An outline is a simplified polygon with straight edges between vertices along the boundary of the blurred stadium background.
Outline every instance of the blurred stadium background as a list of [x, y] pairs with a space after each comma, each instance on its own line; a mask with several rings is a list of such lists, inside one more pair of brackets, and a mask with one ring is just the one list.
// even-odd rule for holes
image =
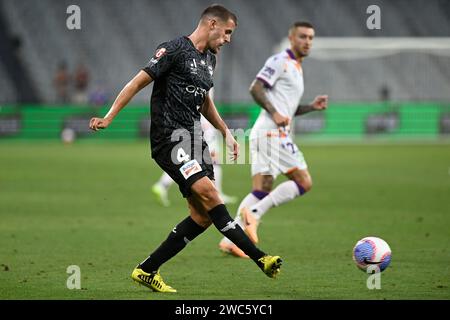
[[[295, 132], [313, 173], [316, 190], [298, 202], [275, 209], [262, 227], [264, 247], [286, 256], [286, 268], [277, 289], [262, 281], [256, 270], [248, 274], [249, 265], [220, 257], [216, 247], [220, 235], [212, 230], [166, 266], [167, 280], [181, 291], [180, 295], [168, 298], [211, 299], [221, 298], [272, 299], [449, 298], [449, 196], [450, 184], [450, 1], [444, 0], [276, 0], [223, 0], [218, 2], [235, 11], [240, 21], [231, 44], [220, 53], [215, 78], [215, 100], [224, 118], [231, 128], [250, 128], [260, 110], [247, 91], [256, 73], [270, 55], [286, 45], [287, 29], [296, 20], [308, 20], [315, 26], [316, 33], [311, 56], [304, 61], [305, 91], [303, 102], [309, 102], [317, 94], [328, 94], [331, 102], [327, 111], [309, 114], [296, 120]], [[186, 212], [185, 204], [174, 187], [170, 192], [174, 207], [162, 208], [150, 199], [150, 186], [161, 173], [148, 155], [149, 103], [151, 88], [145, 88], [122, 112], [108, 130], [94, 134], [88, 131], [88, 120], [95, 115], [104, 115], [118, 92], [149, 60], [158, 44], [194, 30], [201, 11], [212, 2], [203, 0], [0, 0], [0, 263], [0, 298], [146, 298], [146, 292], [127, 285], [131, 268], [165, 237], [168, 231]], [[386, 273], [386, 286], [380, 292], [365, 289], [365, 275], [357, 272], [351, 261], [351, 248], [358, 239], [369, 235], [376, 235], [386, 239], [393, 250], [393, 263]], [[250, 188], [250, 166], [226, 166], [224, 191], [242, 198]], [[82, 269], [84, 290], [76, 292], [65, 289], [66, 266], [77, 263]], [[66, 25], [68, 7], [74, 4], [81, 8], [81, 30], [69, 30]], [[381, 8], [381, 30], [368, 30], [368, 6], [374, 4]], [[235, 288], [237, 275], [255, 283], [255, 287]], [[63, 131], [77, 142], [69, 146], [60, 142]], [[216, 270], [231, 270], [232, 276]], [[29, 274], [29, 265], [38, 273]]]
[[[215, 78], [215, 99], [231, 127], [250, 127], [259, 112], [248, 93], [249, 84], [267, 57], [286, 44], [286, 31], [294, 20], [309, 20], [315, 25], [317, 38], [311, 55], [304, 63], [306, 86], [303, 101], [310, 101], [316, 94], [326, 93], [330, 95], [331, 109], [325, 113], [310, 114], [298, 122], [295, 128], [307, 137], [364, 136], [368, 134], [388, 134], [388, 137], [403, 136], [441, 137], [450, 134], [450, 39], [450, 2], [443, 0], [426, 1], [416, 0], [376, 1], [381, 10], [381, 30], [368, 30], [366, 21], [370, 15], [366, 11], [371, 2], [363, 0], [324, 1], [238, 1], [224, 0], [223, 4], [235, 10], [239, 17], [239, 26], [231, 44], [220, 56]], [[74, 1], [1, 0], [0, 9], [1, 36], [0, 93], [0, 136], [7, 138], [58, 138], [62, 127], [72, 127], [79, 136], [90, 136], [84, 120], [94, 113], [102, 114], [105, 110], [98, 110], [104, 105], [108, 106], [123, 86], [150, 58], [158, 44], [184, 33], [188, 34], [195, 26], [199, 13], [210, 1], [148, 1], [140, 0], [76, 1], [81, 10], [81, 30], [70, 30], [65, 26], [69, 15], [65, 11]], [[109, 134], [125, 138], [146, 137], [148, 106], [150, 90], [146, 88], [132, 102], [134, 108], [128, 108], [127, 120], [134, 120], [133, 124], [116, 123]], [[61, 83], [57, 90], [55, 79], [60, 65], [66, 65], [66, 76], [57, 80]], [[78, 65], [83, 65], [87, 73], [78, 74], [80, 89], [76, 90]], [[115, 128], [123, 133], [115, 133]]]

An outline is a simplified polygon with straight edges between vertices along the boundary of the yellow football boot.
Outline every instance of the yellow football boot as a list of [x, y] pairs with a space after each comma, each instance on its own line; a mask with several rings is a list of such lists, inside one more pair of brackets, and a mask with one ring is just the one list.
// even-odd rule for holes
[[266, 255], [259, 259], [257, 263], [261, 269], [268, 277], [275, 278], [280, 272], [280, 268], [283, 262], [280, 256], [274, 256]]
[[178, 291], [165, 283], [159, 273], [159, 269], [157, 272], [147, 273], [137, 266], [133, 271], [131, 276], [134, 281], [151, 289], [156, 292], [169, 293], [173, 293]]

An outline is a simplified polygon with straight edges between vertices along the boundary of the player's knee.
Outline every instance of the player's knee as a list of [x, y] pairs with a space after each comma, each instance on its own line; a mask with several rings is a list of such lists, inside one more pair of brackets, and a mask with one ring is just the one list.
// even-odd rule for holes
[[312, 180], [309, 176], [307, 179], [303, 179], [299, 181], [295, 180], [295, 181], [298, 186], [301, 193], [302, 194], [308, 192], [312, 189]]
[[301, 185], [305, 191], [305, 192], [309, 192], [312, 188], [313, 182], [312, 184], [312, 180], [313, 179], [309, 178], [302, 181]]
[[268, 193], [272, 191], [272, 188], [273, 184], [271, 183], [265, 183], [264, 185], [263, 183], [261, 190], [265, 192], [269, 192]]
[[262, 185], [261, 187], [262, 191], [269, 192], [271, 192], [273, 185], [273, 177], [271, 176], [266, 176], [262, 181]]
[[309, 192], [312, 188], [313, 185], [312, 180], [308, 180], [304, 187], [306, 192]]
[[206, 186], [197, 191], [197, 195], [200, 199], [203, 204], [207, 203], [216, 202], [219, 200], [220, 200], [217, 190], [212, 186]]

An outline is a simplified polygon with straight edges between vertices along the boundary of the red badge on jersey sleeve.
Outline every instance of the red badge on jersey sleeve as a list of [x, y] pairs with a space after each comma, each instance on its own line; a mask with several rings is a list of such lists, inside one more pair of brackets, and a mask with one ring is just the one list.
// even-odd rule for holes
[[166, 48], [160, 48], [160, 50], [159, 48], [155, 54], [155, 58], [158, 59], [162, 57], [166, 52]]

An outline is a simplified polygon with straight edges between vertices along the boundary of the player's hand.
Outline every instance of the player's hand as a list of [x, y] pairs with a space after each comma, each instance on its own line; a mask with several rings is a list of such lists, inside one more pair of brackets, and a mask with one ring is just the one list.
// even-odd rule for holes
[[314, 110], [323, 110], [327, 108], [328, 104], [328, 95], [319, 95], [318, 97], [317, 95], [311, 104], [313, 106]]
[[97, 118], [95, 117], [90, 120], [90, 124], [89, 125], [90, 129], [95, 130], [93, 131], [98, 131], [98, 129], [104, 129], [108, 127], [111, 122], [111, 120], [107, 118]]
[[230, 154], [230, 159], [234, 161], [237, 160], [239, 153], [239, 145], [231, 133], [231, 132], [228, 131], [225, 138], [227, 147]]
[[273, 120], [278, 127], [284, 127], [290, 124], [290, 118], [288, 117], [286, 117], [277, 112], [276, 112], [272, 114], [272, 116]]

